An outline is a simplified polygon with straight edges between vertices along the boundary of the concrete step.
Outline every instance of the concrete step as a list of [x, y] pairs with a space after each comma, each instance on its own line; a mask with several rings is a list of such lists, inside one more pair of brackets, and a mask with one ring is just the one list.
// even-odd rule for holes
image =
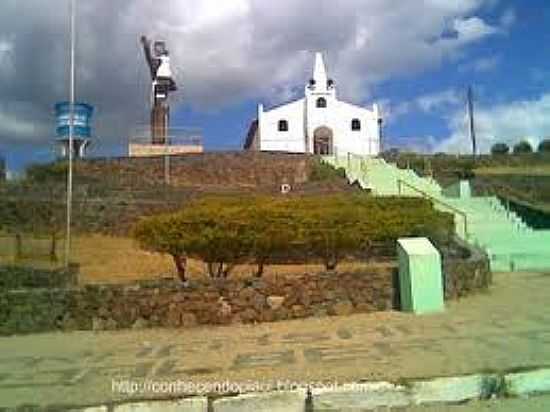
[[506, 254], [501, 253], [497, 254], [489, 254], [491, 269], [492, 271], [499, 272], [528, 271], [548, 271], [550, 267], [550, 257], [546, 254], [522, 253], [512, 253]]
[[[398, 169], [396, 165], [387, 163], [383, 159], [355, 156], [335, 158], [331, 157], [325, 161], [345, 168], [350, 182], [357, 181], [362, 187], [371, 189], [375, 196], [424, 196], [421, 191], [433, 198], [435, 207], [439, 210], [447, 212], [452, 211], [439, 201], [447, 204], [465, 213], [468, 219], [469, 231], [468, 236], [464, 233], [463, 218], [460, 213], [455, 213], [456, 232], [459, 236], [486, 249], [490, 257], [492, 269], [496, 271], [525, 270], [550, 270], [550, 231], [536, 231], [531, 228], [516, 214], [507, 210], [496, 196], [461, 198], [447, 197], [443, 195], [440, 185], [432, 179], [418, 176], [413, 170]], [[399, 179], [407, 184], [399, 186]]]

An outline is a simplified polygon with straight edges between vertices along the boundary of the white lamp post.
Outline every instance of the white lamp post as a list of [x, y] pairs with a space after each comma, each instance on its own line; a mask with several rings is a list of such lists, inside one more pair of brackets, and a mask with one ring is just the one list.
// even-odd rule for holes
[[74, 123], [75, 86], [75, 23], [76, 5], [75, 0], [70, 0], [70, 103], [69, 133], [68, 152], [67, 194], [66, 205], [66, 234], [64, 259], [65, 267], [68, 267], [70, 262], [71, 242], [72, 193], [73, 179], [73, 157]]

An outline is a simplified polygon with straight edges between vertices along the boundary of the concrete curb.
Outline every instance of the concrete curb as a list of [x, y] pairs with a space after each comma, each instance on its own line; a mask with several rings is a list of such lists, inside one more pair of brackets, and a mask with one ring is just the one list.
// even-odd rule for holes
[[402, 385], [385, 382], [373, 382], [369, 383], [360, 383], [349, 385], [349, 388], [333, 390], [331, 389], [316, 389], [312, 390], [312, 399], [313, 411], [334, 410], [342, 410], [342, 408], [353, 410], [373, 409], [379, 407], [404, 407], [412, 404], [412, 397], [409, 388]]
[[112, 410], [115, 412], [208, 412], [208, 399], [205, 397], [195, 397], [197, 398], [192, 398], [163, 402], [144, 402], [128, 404], [124, 404], [117, 406]]
[[510, 396], [525, 396], [546, 393], [550, 393], [550, 369], [540, 369], [526, 372], [511, 373], [504, 376], [504, 382], [506, 390], [506, 394]]
[[418, 405], [429, 403], [456, 403], [476, 399], [487, 399], [493, 394], [498, 386], [498, 375], [470, 375], [467, 376], [440, 378], [424, 381], [419, 381], [412, 383], [413, 403]]
[[161, 401], [143, 401], [113, 405], [108, 405], [89, 407], [81, 409], [71, 409], [70, 412], [208, 412], [208, 398], [204, 397], [194, 397], [177, 400]]
[[306, 397], [306, 390], [298, 390], [296, 391], [285, 391], [264, 393], [252, 394], [246, 394], [233, 397], [221, 398], [212, 402], [212, 410], [216, 412], [303, 412], [305, 407]]
[[337, 388], [313, 388], [309, 391], [301, 390], [254, 393], [214, 398], [198, 397], [166, 401], [144, 401], [114, 405], [100, 405], [92, 407], [71, 410], [77, 412], [152, 412], [160, 411], [177, 412], [307, 412], [371, 410], [382, 407], [395, 408], [424, 404], [449, 403], [453, 404], [476, 400], [482, 400], [503, 397], [513, 397], [535, 395], [550, 393], [550, 368], [540, 368], [522, 372], [492, 373], [406, 381], [401, 383], [381, 382], [359, 382], [347, 384]]

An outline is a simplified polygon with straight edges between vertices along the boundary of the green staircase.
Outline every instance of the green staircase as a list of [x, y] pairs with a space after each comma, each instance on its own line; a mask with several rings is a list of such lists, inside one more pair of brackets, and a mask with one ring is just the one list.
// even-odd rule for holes
[[375, 196], [422, 196], [432, 199], [436, 208], [454, 214], [457, 234], [467, 241], [483, 248], [489, 254], [492, 271], [543, 270], [550, 270], [550, 230], [534, 230], [524, 223], [516, 214], [509, 210], [494, 196], [478, 197], [451, 197], [444, 194], [442, 188], [434, 179], [421, 177], [411, 170], [402, 169], [379, 158], [351, 155], [343, 157], [327, 156], [322, 160], [336, 167], [344, 167], [349, 182], [359, 184], [363, 189], [370, 190]]

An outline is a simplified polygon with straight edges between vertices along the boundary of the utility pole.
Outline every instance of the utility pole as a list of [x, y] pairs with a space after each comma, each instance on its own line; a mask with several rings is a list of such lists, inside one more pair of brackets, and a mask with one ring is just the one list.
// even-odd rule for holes
[[470, 137], [472, 145], [472, 153], [475, 160], [477, 153], [477, 144], [475, 132], [474, 113], [474, 104], [473, 91], [471, 86], [468, 87], [467, 96], [468, 119], [468, 123]]
[[384, 144], [384, 140], [383, 142], [384, 137], [383, 130], [384, 125], [383, 120], [380, 116], [377, 120], [378, 125], [379, 139], [379, 143], [378, 152], [381, 153], [383, 152]]
[[73, 181], [73, 151], [74, 129], [74, 116], [75, 94], [75, 23], [76, 7], [75, 0], [70, 0], [70, 103], [69, 135], [68, 154], [67, 192], [66, 207], [66, 234], [64, 260], [65, 267], [68, 268], [70, 262], [71, 242], [72, 197]]

